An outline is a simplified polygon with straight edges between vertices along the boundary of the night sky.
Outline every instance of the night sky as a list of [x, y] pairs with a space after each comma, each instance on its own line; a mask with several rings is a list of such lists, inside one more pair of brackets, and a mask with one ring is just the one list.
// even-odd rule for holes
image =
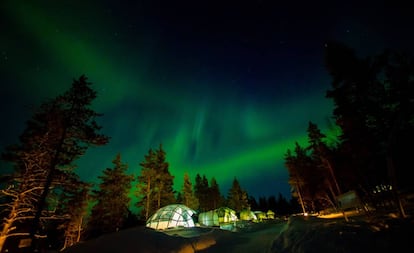
[[89, 149], [84, 157], [77, 161], [79, 174], [85, 181], [95, 181], [105, 168], [112, 167], [112, 160], [119, 151], [130, 172], [138, 175], [141, 169], [139, 165], [150, 148], [157, 148], [161, 142], [167, 154], [170, 171], [175, 177], [174, 186], [176, 190], [181, 190], [184, 172], [188, 172], [193, 182], [197, 173], [216, 178], [222, 193], [226, 196], [234, 176], [249, 194], [256, 197], [282, 194], [290, 199], [287, 170], [282, 159], [288, 148], [293, 149], [295, 141], [305, 144], [308, 121], [314, 122], [328, 135], [335, 135], [335, 129], [329, 126], [333, 103], [324, 96], [332, 81], [323, 64], [323, 53], [326, 42], [333, 39], [346, 43], [362, 56], [376, 54], [386, 48], [409, 49], [413, 45], [412, 14], [405, 6], [387, 6], [380, 1], [354, 4], [350, 1], [333, 1], [329, 4], [318, 5], [316, 1], [237, 1], [123, 1], [47, 0], [32, 1], [2, 0], [0, 4], [0, 69], [2, 126], [0, 148], [16, 143], [25, 126], [25, 121], [31, 117], [30, 108], [69, 89], [73, 79], [85, 74], [99, 94], [92, 107], [104, 116], [99, 118], [103, 133], [112, 138], [106, 146]]

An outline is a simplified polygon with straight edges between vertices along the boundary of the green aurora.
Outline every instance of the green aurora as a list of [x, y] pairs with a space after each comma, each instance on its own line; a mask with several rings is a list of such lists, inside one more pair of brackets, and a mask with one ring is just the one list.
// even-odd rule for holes
[[[193, 180], [197, 173], [216, 178], [222, 192], [225, 196], [233, 178], [237, 178], [250, 195], [257, 197], [282, 194], [290, 199], [287, 169], [283, 166], [286, 149], [293, 149], [295, 142], [306, 145], [306, 130], [309, 120], [315, 123], [331, 138], [338, 134], [337, 129], [331, 126], [332, 102], [324, 97], [331, 81], [323, 65], [323, 40], [335, 34], [341, 40], [358, 42], [360, 47], [369, 43], [358, 41], [358, 35], [348, 35], [349, 30], [342, 26], [344, 19], [333, 30], [310, 38], [307, 31], [296, 32], [282, 17], [269, 42], [261, 40], [272, 30], [259, 27], [262, 23], [240, 21], [240, 26], [229, 32], [219, 27], [233, 27], [234, 23], [222, 17], [223, 24], [217, 21], [206, 28], [203, 18], [185, 21], [153, 6], [137, 4], [129, 8], [109, 1], [50, 1], [30, 2], [6, 0], [2, 2], [0, 21], [6, 25], [0, 43], [0, 71], [5, 88], [2, 97], [3, 108], [5, 117], [9, 119], [2, 132], [1, 148], [16, 142], [30, 114], [28, 107], [60, 94], [69, 88], [73, 79], [85, 74], [98, 94], [93, 108], [104, 115], [98, 121], [103, 127], [102, 132], [111, 137], [109, 144], [103, 147], [92, 148], [78, 161], [78, 173], [84, 180], [95, 182], [103, 169], [113, 166], [111, 162], [119, 151], [130, 172], [138, 176], [140, 172], [140, 163], [149, 149], [162, 144], [166, 152], [176, 190], [181, 190], [184, 173], [188, 172]], [[303, 31], [314, 25], [325, 24], [326, 20], [311, 21]], [[260, 32], [250, 32], [249, 24]], [[186, 33], [192, 28], [194, 35]], [[385, 42], [378, 42], [380, 49]]]

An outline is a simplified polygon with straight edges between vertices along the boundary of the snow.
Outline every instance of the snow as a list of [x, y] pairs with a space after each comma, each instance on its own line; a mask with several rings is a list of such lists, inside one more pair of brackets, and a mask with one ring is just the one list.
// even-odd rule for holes
[[349, 216], [347, 222], [343, 217], [337, 216], [328, 217], [306, 216], [301, 215], [291, 216], [287, 219], [282, 219], [267, 221], [260, 223], [248, 223], [238, 224], [236, 229], [232, 231], [221, 229], [217, 227], [176, 228], [160, 231], [145, 227], [137, 227], [102, 236], [93, 240], [79, 243], [65, 250], [64, 253], [84, 253], [88, 252], [113, 253], [141, 252], [150, 253], [154, 252], [189, 253], [200, 252], [204, 253], [211, 252], [219, 253], [230, 252], [281, 252], [285, 253], [308, 252], [409, 252], [411, 247], [411, 241], [414, 237], [410, 234], [414, 226], [414, 220], [410, 218], [401, 219], [392, 214], [381, 216], [372, 217], [360, 216]]

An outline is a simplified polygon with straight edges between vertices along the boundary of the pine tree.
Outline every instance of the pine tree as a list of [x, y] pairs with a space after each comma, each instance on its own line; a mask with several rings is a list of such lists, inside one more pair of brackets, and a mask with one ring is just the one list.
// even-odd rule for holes
[[108, 168], [103, 171], [103, 175], [98, 177], [100, 180], [99, 189], [93, 190], [92, 195], [93, 198], [96, 202], [91, 211], [91, 216], [88, 225], [88, 229], [91, 233], [90, 236], [94, 236], [117, 231], [123, 227], [124, 223], [128, 216], [130, 200], [129, 194], [134, 176], [126, 174], [128, 166], [127, 164], [122, 163], [120, 154], [118, 153], [113, 161], [114, 167], [112, 168]]
[[339, 186], [331, 155], [331, 151], [327, 144], [323, 141], [327, 136], [321, 132], [317, 125], [310, 121], [307, 129], [309, 146], [307, 149], [310, 153], [311, 160], [315, 165], [313, 169], [312, 178], [308, 178], [313, 181], [311, 183], [314, 187], [315, 185], [314, 198], [318, 200], [320, 209], [325, 209], [329, 207], [336, 207], [336, 197], [342, 193], [341, 189]]
[[212, 177], [210, 181], [209, 193], [209, 197], [210, 201], [209, 200], [210, 205], [209, 210], [217, 209], [218, 208], [224, 205], [224, 197], [221, 195], [219, 186], [215, 178], [216, 177]]
[[302, 147], [296, 142], [295, 144], [294, 155], [289, 149], [285, 155], [285, 165], [288, 169], [289, 173], [289, 183], [293, 191], [291, 196], [297, 197], [300, 204], [304, 213], [308, 210], [314, 210], [314, 194], [315, 190], [318, 186], [313, 184], [314, 180], [314, 174], [313, 168], [315, 167], [310, 156], [308, 154], [306, 148]]
[[179, 203], [184, 203], [184, 200], [182, 192], [178, 191], [176, 195], [176, 202]]
[[269, 211], [269, 207], [268, 200], [266, 197], [262, 196], [259, 197], [259, 201], [258, 205], [261, 211], [266, 212], [268, 209]]
[[391, 185], [391, 193], [393, 201], [399, 209], [401, 217], [406, 216], [399, 193], [401, 187], [406, 190], [413, 189], [409, 170], [405, 164], [410, 163], [410, 151], [406, 147], [410, 145], [414, 139], [414, 123], [413, 119], [414, 113], [414, 87], [413, 83], [414, 69], [414, 57], [409, 54], [387, 50], [376, 56], [363, 59], [358, 58], [353, 50], [342, 43], [333, 42], [326, 45], [325, 60], [327, 68], [332, 78], [332, 89], [327, 91], [326, 97], [334, 99], [335, 107], [333, 113], [336, 121], [342, 131], [341, 140], [341, 151], [346, 169], [354, 169], [356, 183], [352, 185], [358, 185], [365, 193], [372, 192], [373, 188], [384, 183]]
[[188, 207], [194, 210], [197, 210], [199, 206], [199, 202], [197, 197], [195, 195], [193, 190], [193, 186], [192, 184], [189, 176], [188, 173], [185, 173], [184, 176], [184, 180], [182, 190], [182, 203]]
[[[61, 199], [64, 201], [60, 203], [59, 210], [62, 214], [66, 214], [68, 217], [59, 227], [59, 229], [62, 229], [64, 233], [64, 244], [61, 250], [71, 246], [80, 241], [82, 233], [84, 229], [84, 218], [87, 213], [88, 203], [90, 198], [89, 193], [90, 188], [92, 185], [87, 183], [79, 182], [76, 183], [77, 187], [69, 187], [74, 185], [72, 181], [64, 190], [62, 194], [64, 195]], [[74, 180], [79, 181], [76, 177]]]
[[209, 192], [209, 188], [208, 181], [205, 175], [201, 176], [201, 175], [197, 173], [195, 179], [195, 187], [194, 185], [195, 195], [199, 201], [199, 211], [204, 212], [210, 210], [209, 207], [209, 195], [208, 197]]
[[367, 190], [376, 185], [378, 181], [382, 181], [386, 175], [384, 168], [384, 158], [380, 156], [375, 157], [379, 152], [379, 147], [377, 146], [374, 134], [376, 130], [367, 128], [366, 124], [378, 125], [375, 114], [385, 114], [380, 111], [376, 112], [369, 109], [378, 108], [378, 106], [383, 106], [382, 101], [379, 103], [374, 101], [384, 96], [382, 87], [376, 87], [378, 83], [374, 78], [377, 67], [371, 66], [370, 61], [357, 58], [355, 51], [341, 43], [332, 42], [327, 44], [325, 51], [325, 61], [327, 69], [332, 77], [332, 89], [326, 92], [326, 97], [333, 99], [335, 106], [333, 111], [333, 115], [337, 125], [341, 128], [342, 133], [340, 137], [341, 144], [340, 151], [345, 158], [342, 162], [344, 164], [344, 170], [352, 170], [357, 181], [351, 184], [361, 186]]
[[241, 188], [241, 187], [236, 177], [233, 180], [232, 186], [229, 190], [227, 200], [228, 206], [237, 212], [239, 212], [245, 209], [249, 208], [248, 197], [247, 192]]
[[166, 153], [163, 148], [161, 143], [156, 153], [156, 170], [159, 176], [156, 181], [156, 191], [157, 205], [157, 209], [167, 205], [172, 204], [176, 201], [175, 196], [175, 192], [173, 188], [173, 183], [174, 177], [169, 171], [169, 165], [166, 159]]
[[138, 181], [137, 188], [135, 195], [139, 198], [142, 198], [136, 203], [136, 207], [141, 208], [141, 215], [146, 221], [150, 215], [156, 211], [156, 207], [153, 203], [155, 198], [154, 192], [156, 179], [158, 176], [157, 172], [155, 168], [155, 154], [153, 150], [149, 148], [148, 154], [144, 156], [144, 161], [140, 163], [141, 171], [140, 175], [138, 175], [137, 180]]
[[276, 208], [273, 209], [272, 206], [270, 209], [273, 211], [279, 211], [277, 212], [281, 215], [286, 215], [290, 213], [290, 205], [284, 196], [280, 193], [279, 192], [278, 196]]
[[141, 209], [141, 216], [146, 220], [157, 210], [163, 206], [176, 202], [174, 189], [173, 188], [173, 182], [174, 176], [171, 175], [169, 171], [169, 165], [166, 161], [166, 153], [163, 149], [162, 145], [160, 144], [159, 148], [154, 152], [151, 148], [145, 157], [144, 161], [140, 163], [141, 167], [141, 173], [137, 179], [138, 181], [136, 194], [138, 198], [140, 198], [136, 205]]
[[[95, 118], [101, 115], [90, 109], [90, 105], [96, 97], [96, 93], [91, 87], [85, 76], [81, 76], [78, 80], [74, 80], [70, 89], [63, 94], [41, 104], [27, 123], [26, 127], [21, 135], [19, 144], [9, 146], [3, 155], [4, 159], [14, 164], [15, 170], [14, 176], [3, 193], [11, 197], [8, 205], [9, 207], [0, 237], [0, 247], [10, 232], [10, 228], [15, 229], [17, 224], [12, 224], [18, 220], [33, 220], [29, 231], [19, 231], [23, 234], [29, 233], [32, 240], [31, 248], [32, 252], [36, 246], [35, 239], [41, 231], [39, 224], [42, 220], [44, 215], [50, 215], [47, 211], [48, 206], [47, 199], [51, 190], [66, 181], [67, 175], [71, 173], [68, 169], [73, 168], [72, 163], [86, 152], [91, 145], [98, 146], [107, 144], [109, 138], [97, 132], [102, 128], [96, 123]], [[22, 212], [13, 213], [21, 208], [32, 212]], [[25, 208], [30, 206], [30, 209]]]
[[[255, 197], [253, 196], [249, 196], [249, 199], [248, 200], [252, 211], [253, 210], [260, 210], [260, 207]], [[264, 211], [268, 210], [269, 209], [265, 209]]]

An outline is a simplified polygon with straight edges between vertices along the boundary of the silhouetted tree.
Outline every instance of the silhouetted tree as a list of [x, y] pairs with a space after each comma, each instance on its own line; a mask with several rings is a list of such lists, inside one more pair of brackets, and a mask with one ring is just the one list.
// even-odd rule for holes
[[208, 181], [205, 175], [201, 176], [201, 175], [197, 173], [195, 179], [195, 187], [194, 185], [195, 194], [199, 201], [199, 210], [200, 212], [204, 212], [210, 210], [211, 210], [209, 206], [209, 188]]
[[[184, 203], [183, 195], [182, 192], [178, 191], [176, 194], [176, 202], [179, 203]], [[198, 199], [197, 200], [198, 202]]]
[[[63, 214], [67, 214], [68, 217], [58, 228], [64, 231], [64, 241], [63, 246], [61, 250], [71, 246], [80, 241], [82, 233], [84, 229], [84, 218], [87, 214], [88, 203], [90, 198], [89, 193], [90, 187], [93, 185], [81, 182], [73, 183], [75, 182], [70, 182], [70, 184], [63, 186], [66, 186], [62, 194], [65, 195], [60, 199], [62, 200], [59, 204], [58, 211]], [[76, 177], [74, 180], [79, 181]], [[72, 187], [73, 185], [77, 185], [76, 187]]]
[[351, 184], [354, 185], [360, 185], [367, 189], [371, 188], [378, 184], [384, 177], [384, 159], [375, 155], [379, 153], [379, 148], [375, 141], [374, 132], [366, 127], [366, 123], [372, 124], [373, 115], [368, 108], [374, 108], [377, 99], [379, 90], [375, 88], [375, 70], [370, 67], [369, 59], [362, 60], [358, 59], [354, 51], [350, 48], [341, 43], [331, 42], [327, 44], [325, 52], [325, 62], [328, 71], [332, 77], [332, 89], [327, 91], [326, 97], [333, 99], [335, 105], [333, 113], [336, 123], [341, 129], [342, 133], [339, 137], [341, 141], [340, 151], [347, 159], [342, 161], [347, 163], [346, 169], [351, 170], [358, 175], [355, 179], [359, 181]]
[[347, 158], [348, 168], [355, 168], [355, 172], [360, 176], [354, 178], [359, 181], [353, 184], [361, 187], [365, 193], [382, 185], [389, 185], [396, 204], [402, 217], [406, 216], [399, 195], [399, 188], [412, 189], [411, 180], [405, 180], [409, 175], [409, 171], [405, 169], [410, 156], [405, 147], [414, 140], [413, 128], [414, 106], [414, 87], [413, 82], [414, 70], [413, 57], [407, 54], [395, 52], [388, 50], [376, 56], [363, 59], [356, 57], [355, 52], [344, 44], [336, 42], [331, 42], [326, 46], [325, 59], [327, 68], [333, 79], [332, 84], [332, 89], [327, 91], [326, 97], [333, 99], [335, 106], [333, 114], [343, 133], [341, 137], [342, 143], [341, 148], [342, 156]]
[[[22, 202], [31, 206], [29, 210], [34, 211], [29, 232], [32, 240], [31, 251], [36, 247], [36, 236], [41, 232], [39, 224], [47, 209], [47, 198], [52, 188], [65, 181], [65, 176], [73, 172], [67, 170], [75, 166], [69, 166], [78, 158], [83, 155], [91, 145], [105, 145], [108, 141], [108, 137], [98, 133], [101, 128], [94, 119], [101, 115], [90, 109], [92, 101], [96, 98], [96, 94], [84, 75], [73, 81], [71, 88], [62, 95], [41, 104], [27, 124], [25, 129], [20, 137], [20, 144], [9, 146], [2, 158], [13, 163], [16, 171], [15, 178], [23, 178], [24, 173], [26, 178], [35, 179], [36, 185], [25, 180], [14, 180], [8, 185], [13, 187], [17, 198], [14, 198], [13, 208], [19, 208], [23, 198], [27, 199]], [[13, 219], [3, 224], [3, 232], [10, 231], [7, 227]], [[30, 159], [30, 165], [26, 165], [28, 159]], [[32, 198], [29, 204], [27, 198]], [[14, 216], [11, 211], [10, 217]]]
[[292, 212], [291, 209], [292, 209], [289, 202], [288, 203], [287, 199], [280, 193], [279, 192], [277, 200], [276, 209], [270, 209], [276, 212], [280, 215], [287, 215], [291, 213]]
[[219, 185], [214, 177], [212, 177], [210, 181], [209, 192], [209, 196], [208, 194], [209, 200], [209, 210], [217, 209], [218, 208], [224, 205], [225, 199], [222, 195], [220, 191]]
[[267, 201], [268, 205], [268, 209], [275, 211], [279, 210], [278, 205], [278, 201], [274, 195], [270, 195], [272, 196], [269, 196]]
[[128, 196], [131, 188], [131, 184], [135, 176], [126, 174], [128, 165], [121, 162], [121, 155], [118, 153], [112, 162], [114, 166], [113, 168], [107, 168], [103, 171], [103, 175], [98, 177], [101, 182], [98, 189], [92, 191], [92, 197], [96, 202], [92, 207], [90, 219], [88, 222], [89, 237], [93, 237], [98, 235], [117, 231], [123, 227], [126, 219], [127, 219], [129, 211], [130, 197]]
[[151, 149], [149, 149], [148, 154], [144, 156], [144, 161], [140, 163], [141, 171], [140, 175], [138, 175], [137, 180], [138, 181], [136, 195], [140, 200], [136, 203], [136, 207], [141, 208], [141, 217], [143, 217], [145, 221], [149, 218], [150, 214], [154, 213], [156, 210], [156, 206], [154, 201], [155, 197], [154, 198], [155, 187], [156, 183], [155, 182], [158, 175], [156, 169], [155, 152]]
[[248, 201], [248, 195], [246, 191], [242, 189], [236, 177], [233, 180], [231, 188], [229, 190], [227, 199], [227, 203], [228, 207], [238, 212], [242, 211], [242, 210], [250, 208]]
[[264, 212], [270, 209], [269, 208], [269, 207], [267, 199], [265, 196], [260, 196], [259, 199], [259, 204], [258, 202], [259, 208], [259, 210]]
[[134, 214], [129, 208], [128, 211], [127, 218], [125, 219], [123, 229], [134, 227], [140, 225], [144, 225], [144, 224], [139, 218], [136, 214]]
[[182, 190], [182, 201], [178, 203], [182, 203], [190, 208], [194, 210], [197, 210], [199, 206], [198, 198], [195, 195], [193, 190], [193, 186], [192, 184], [189, 176], [188, 173], [185, 173], [184, 176], [184, 180]]
[[312, 173], [312, 180], [311, 184], [317, 187], [314, 194], [319, 203], [318, 209], [324, 209], [329, 206], [334, 207], [336, 206], [336, 197], [342, 193], [337, 180], [336, 173], [334, 170], [334, 166], [332, 162], [330, 149], [324, 140], [326, 137], [326, 135], [322, 133], [317, 125], [310, 121], [307, 128], [308, 140], [309, 145], [306, 150], [310, 151], [310, 155], [312, 162], [315, 166], [313, 169], [315, 173]]
[[156, 152], [156, 169], [158, 176], [156, 180], [156, 187], [157, 209], [167, 205], [172, 204], [176, 201], [175, 196], [175, 192], [173, 188], [173, 184], [174, 176], [170, 173], [169, 168], [169, 164], [166, 160], [166, 153], [163, 148], [162, 144], [160, 144], [158, 149]]
[[248, 201], [250, 205], [252, 211], [253, 210], [261, 210], [257, 201], [255, 197], [253, 196], [249, 196]]
[[136, 194], [140, 199], [137, 204], [137, 206], [142, 208], [142, 215], [146, 220], [157, 210], [163, 206], [171, 204], [176, 201], [175, 192], [173, 189], [173, 180], [174, 178], [169, 171], [169, 165], [166, 159], [166, 153], [163, 149], [162, 145], [160, 144], [159, 148], [154, 152], [151, 148], [145, 157], [144, 161], [140, 163], [141, 167], [141, 173], [138, 177], [138, 182]]
[[305, 203], [305, 199], [310, 199], [307, 189], [308, 182], [306, 176], [306, 168], [309, 167], [311, 162], [310, 157], [307, 156], [304, 148], [302, 148], [296, 141], [295, 146], [295, 151], [294, 149], [295, 154], [294, 155], [290, 149], [288, 149], [284, 157], [285, 161], [285, 166], [287, 167], [289, 174], [289, 178], [288, 182], [291, 187], [291, 193], [293, 197], [297, 199], [302, 208], [302, 212], [305, 213], [307, 207]]

